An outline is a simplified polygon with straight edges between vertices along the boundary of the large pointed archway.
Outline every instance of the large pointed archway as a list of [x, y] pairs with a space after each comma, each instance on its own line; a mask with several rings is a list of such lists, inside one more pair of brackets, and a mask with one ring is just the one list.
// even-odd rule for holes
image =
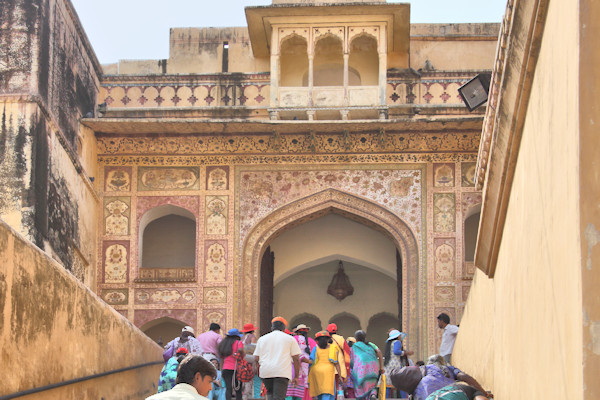
[[259, 322], [260, 267], [261, 259], [270, 241], [288, 230], [331, 213], [336, 213], [377, 230], [389, 237], [395, 245], [403, 262], [403, 268], [398, 280], [402, 285], [401, 311], [402, 327], [408, 333], [412, 349], [420, 348], [425, 338], [421, 338], [422, 332], [418, 321], [423, 309], [417, 296], [419, 281], [419, 247], [413, 231], [403, 220], [386, 208], [360, 197], [333, 189], [328, 189], [290, 203], [274, 211], [255, 225], [246, 238], [241, 249], [238, 268], [239, 274], [235, 274], [234, 289], [234, 319], [238, 324], [249, 321]]

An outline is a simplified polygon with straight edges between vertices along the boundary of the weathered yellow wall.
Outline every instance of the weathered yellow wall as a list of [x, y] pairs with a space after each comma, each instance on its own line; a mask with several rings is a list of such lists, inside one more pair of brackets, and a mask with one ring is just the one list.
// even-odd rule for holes
[[[126, 367], [161, 360], [161, 348], [79, 282], [60, 265], [0, 221], [0, 326], [1, 362], [5, 370], [0, 396], [20, 391]], [[72, 385], [35, 395], [24, 397], [28, 399], [141, 399], [153, 393], [162, 366], [161, 364]]]
[[579, 183], [577, 171], [579, 167], [578, 79], [578, 1], [550, 2], [541, 50], [533, 83], [502, 239], [495, 277], [489, 280], [481, 271], [477, 273], [461, 324], [453, 358], [455, 365], [472, 374], [495, 393], [497, 399], [577, 399], [583, 397], [582, 372], [581, 258], [579, 226]]
[[580, 100], [579, 109], [580, 131], [580, 220], [580, 228], [582, 255], [582, 261], [583, 333], [583, 353], [584, 399], [600, 399], [600, 381], [597, 374], [600, 369], [600, 297], [597, 292], [600, 285], [600, 173], [600, 146], [598, 146], [598, 130], [597, 123], [600, 119], [600, 100], [597, 95], [597, 91], [600, 86], [600, 75], [597, 68], [600, 63], [600, 47], [597, 42], [600, 35], [600, 25], [597, 18], [600, 13], [600, 3], [592, 0], [580, 0], [580, 49], [586, 49], [580, 52]]

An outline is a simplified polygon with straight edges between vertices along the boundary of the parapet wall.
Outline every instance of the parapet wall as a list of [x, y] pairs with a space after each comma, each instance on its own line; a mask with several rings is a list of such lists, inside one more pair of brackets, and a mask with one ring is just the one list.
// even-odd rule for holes
[[[55, 261], [0, 220], [0, 332], [1, 362], [7, 370], [0, 392], [1, 396], [83, 377], [161, 360], [162, 349], [110, 306], [106, 304]], [[162, 365], [156, 364], [74, 384], [24, 397], [28, 399], [142, 399], [156, 391], [156, 384]]]

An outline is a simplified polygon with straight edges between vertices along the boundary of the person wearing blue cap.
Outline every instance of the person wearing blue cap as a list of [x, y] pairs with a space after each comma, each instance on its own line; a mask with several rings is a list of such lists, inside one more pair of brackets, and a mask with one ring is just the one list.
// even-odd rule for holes
[[389, 376], [390, 371], [394, 369], [399, 369], [402, 367], [409, 365], [408, 356], [415, 353], [411, 351], [405, 350], [403, 346], [403, 340], [407, 337], [406, 333], [394, 329], [390, 331], [386, 344], [384, 355], [384, 367], [386, 372], [386, 376]]
[[240, 339], [243, 335], [238, 329], [234, 328], [228, 331], [226, 337], [221, 342], [218, 347], [219, 355], [222, 361], [222, 377], [225, 382], [226, 388], [226, 400], [231, 400], [234, 388], [236, 392], [236, 400], [242, 400], [243, 385], [241, 381], [237, 381], [235, 372], [236, 360], [235, 354], [237, 353], [242, 359], [244, 356], [244, 346]]

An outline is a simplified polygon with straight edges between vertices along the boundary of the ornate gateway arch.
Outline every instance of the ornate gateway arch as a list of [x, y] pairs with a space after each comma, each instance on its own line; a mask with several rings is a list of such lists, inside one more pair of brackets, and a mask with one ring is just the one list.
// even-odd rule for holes
[[402, 328], [409, 333], [412, 349], [424, 345], [425, 337], [421, 337], [424, 333], [419, 324], [423, 306], [422, 301], [418, 296], [418, 289], [420, 280], [419, 265], [419, 247], [414, 232], [400, 217], [380, 205], [360, 197], [334, 189], [327, 189], [289, 203], [277, 209], [258, 222], [249, 232], [242, 244], [234, 277], [234, 321], [238, 324], [249, 321], [259, 321], [260, 278], [260, 264], [262, 255], [270, 242], [279, 235], [288, 230], [331, 213], [335, 213], [380, 231], [391, 239], [400, 253], [403, 265], [401, 278], [402, 284], [402, 308], [401, 313], [403, 324]]

